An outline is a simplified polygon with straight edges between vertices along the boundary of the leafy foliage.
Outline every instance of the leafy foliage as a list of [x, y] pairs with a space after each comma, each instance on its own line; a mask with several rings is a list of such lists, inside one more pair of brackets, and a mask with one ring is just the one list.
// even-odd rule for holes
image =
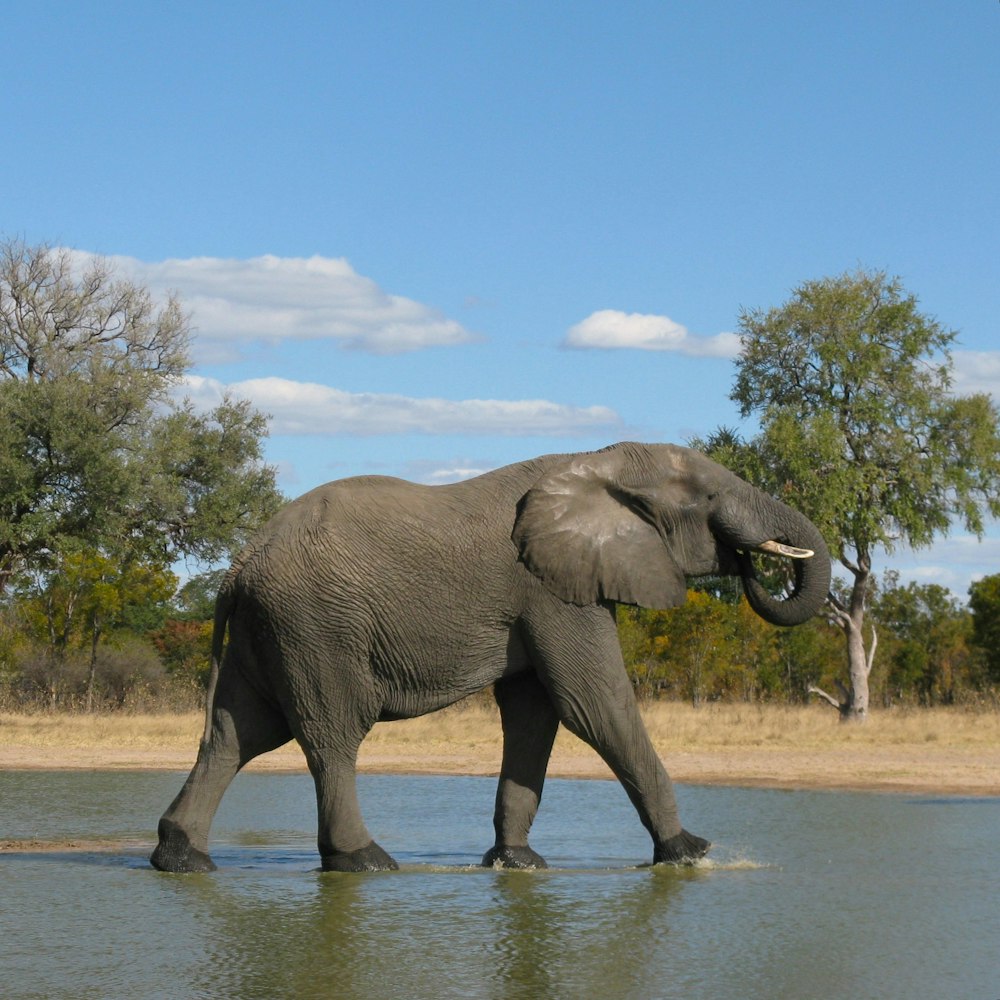
[[758, 415], [761, 434], [749, 444], [724, 427], [700, 446], [737, 472], [809, 516], [825, 536], [832, 551], [854, 579], [848, 594], [830, 599], [831, 613], [846, 633], [850, 685], [840, 685], [846, 698], [839, 706], [843, 717], [864, 719], [868, 705], [868, 679], [874, 663], [874, 639], [866, 648], [863, 630], [873, 558], [879, 549], [925, 546], [956, 522], [981, 535], [986, 514], [1000, 515], [1000, 418], [988, 395], [955, 396], [951, 386], [953, 332], [919, 311], [916, 298], [882, 271], [859, 271], [801, 284], [783, 306], [742, 311], [739, 326], [743, 344], [732, 395], [744, 416]]
[[150, 637], [161, 656], [166, 669], [173, 674], [186, 677], [200, 684], [206, 683], [210, 669], [211, 643], [213, 627], [213, 621], [171, 618]]
[[209, 621], [213, 620], [216, 595], [228, 568], [223, 567], [192, 576], [185, 582], [176, 595], [175, 604], [177, 611], [176, 617], [182, 620]]
[[197, 414], [189, 403], [174, 401], [188, 365], [189, 323], [175, 297], [158, 307], [146, 289], [118, 278], [106, 262], [82, 262], [71, 253], [10, 241], [0, 246], [0, 593], [17, 572], [50, 568], [60, 554], [84, 547], [120, 558], [169, 564], [180, 556], [213, 561], [228, 553], [281, 504], [272, 469], [262, 462], [261, 440], [266, 430], [264, 418], [243, 402], [226, 399], [211, 414]]
[[889, 572], [883, 579], [883, 584], [873, 602], [871, 612], [882, 632], [883, 660], [888, 663], [884, 682], [891, 698], [898, 699], [908, 692], [924, 705], [954, 703], [960, 690], [978, 682], [978, 663], [970, 647], [972, 620], [968, 610], [945, 588], [937, 584], [923, 585], [915, 583], [900, 586], [897, 573]]
[[[0, 244], [0, 611], [0, 689], [42, 694], [50, 706], [83, 698], [86, 705], [123, 705], [127, 693], [178, 675], [195, 684], [202, 661], [168, 629], [168, 619], [205, 613], [205, 594], [194, 606], [169, 607], [178, 579], [166, 568], [182, 558], [211, 563], [231, 554], [281, 503], [273, 470], [261, 458], [267, 421], [246, 402], [227, 398], [210, 413], [199, 412], [179, 395], [189, 363], [189, 321], [174, 295], [157, 304], [147, 289], [119, 277], [108, 262], [12, 240]], [[205, 626], [195, 621], [188, 646], [204, 640]]]
[[[795, 647], [787, 644], [812, 629], [811, 625], [789, 630], [777, 629], [760, 619], [743, 598], [733, 603], [699, 590], [689, 590], [686, 603], [664, 612], [621, 605], [618, 609], [619, 636], [626, 665], [640, 696], [662, 696], [687, 700], [696, 705], [709, 701], [805, 700], [805, 681], [795, 672], [789, 671], [788, 651]], [[820, 675], [825, 651], [812, 660], [791, 656], [798, 668], [811, 678]]]
[[993, 684], [1000, 684], [1000, 574], [993, 574], [973, 583], [969, 592], [972, 621], [972, 642], [981, 652], [989, 679]]
[[[618, 629], [626, 665], [639, 696], [690, 700], [695, 705], [708, 701], [805, 702], [813, 685], [834, 686], [843, 669], [843, 643], [837, 625], [819, 618], [792, 629], [778, 629], [761, 620], [742, 599], [736, 604], [699, 591], [689, 591], [687, 604], [666, 612], [618, 606]], [[884, 707], [900, 704], [928, 706], [979, 702], [999, 679], [985, 673], [982, 657], [971, 644], [972, 614], [952, 593], [937, 585], [900, 584], [897, 576], [890, 572], [874, 591], [870, 616], [880, 633], [881, 665], [872, 674], [873, 697]], [[1000, 585], [995, 612], [1000, 619]]]
[[858, 272], [801, 284], [787, 304], [770, 310], [745, 310], [739, 319], [744, 345], [732, 394], [745, 417], [754, 412], [761, 417], [764, 464], [781, 493], [813, 519], [847, 562], [868, 564], [877, 545], [890, 551], [900, 543], [916, 547], [928, 544], [957, 518], [972, 532], [982, 533], [984, 510], [1000, 515], [1000, 436], [997, 413], [987, 395], [957, 397], [951, 393], [951, 346], [956, 334], [918, 311], [916, 298], [882, 272]]
[[[98, 642], [101, 636], [121, 629], [132, 612], [139, 608], [148, 617], [151, 610], [164, 606], [176, 591], [177, 579], [172, 572], [156, 565], [119, 562], [91, 549], [60, 555], [49, 570], [24, 579], [18, 590], [21, 612], [33, 637], [46, 643], [57, 653], [73, 648], [89, 648]], [[133, 621], [140, 616], [132, 613]]]
[[[23, 575], [0, 609], [0, 705], [92, 709], [176, 705], [193, 708], [202, 694], [208, 672], [213, 610], [207, 589], [217, 574], [210, 573], [178, 590], [175, 574], [155, 564], [121, 563], [91, 549], [62, 554], [48, 570]], [[191, 591], [202, 594], [192, 605]]]

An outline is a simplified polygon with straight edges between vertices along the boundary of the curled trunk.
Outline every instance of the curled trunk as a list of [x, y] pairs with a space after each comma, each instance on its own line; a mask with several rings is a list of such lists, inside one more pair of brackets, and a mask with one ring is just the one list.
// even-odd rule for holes
[[790, 530], [786, 528], [776, 540], [790, 546], [808, 550], [813, 553], [810, 557], [793, 559], [794, 581], [791, 593], [784, 600], [773, 597], [757, 579], [749, 549], [761, 549], [761, 543], [741, 548], [738, 554], [739, 570], [748, 602], [760, 617], [774, 625], [786, 627], [802, 624], [814, 615], [823, 604], [829, 591], [831, 567], [828, 549], [817, 528], [805, 517], [795, 514], [794, 525]]

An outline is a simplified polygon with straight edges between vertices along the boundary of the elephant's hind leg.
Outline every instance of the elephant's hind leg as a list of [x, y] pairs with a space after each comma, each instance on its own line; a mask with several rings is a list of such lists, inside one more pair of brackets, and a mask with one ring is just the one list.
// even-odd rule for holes
[[254, 691], [233, 671], [224, 669], [220, 677], [212, 714], [212, 726], [209, 738], [201, 744], [196, 762], [182, 789], [159, 821], [158, 843], [150, 859], [152, 865], [162, 871], [184, 873], [214, 871], [216, 866], [208, 854], [208, 839], [211, 823], [223, 794], [240, 768], [250, 760], [289, 741], [291, 734], [281, 712]]
[[495, 697], [500, 710], [503, 730], [503, 756], [494, 812], [495, 844], [484, 856], [482, 863], [484, 867], [531, 868], [546, 868], [545, 860], [528, 845], [528, 835], [540, 801], [546, 771], [558, 725], [558, 717], [550, 698], [534, 672], [528, 671], [499, 681], [495, 687]]
[[397, 870], [399, 864], [372, 839], [363, 821], [357, 796], [356, 783], [356, 746], [351, 753], [343, 749], [306, 747], [306, 758], [316, 786], [318, 813], [318, 846], [323, 871], [355, 872]]

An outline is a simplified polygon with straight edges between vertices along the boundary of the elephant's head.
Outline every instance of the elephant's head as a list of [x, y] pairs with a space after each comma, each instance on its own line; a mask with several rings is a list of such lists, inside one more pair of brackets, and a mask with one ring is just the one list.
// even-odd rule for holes
[[[741, 576], [750, 606], [766, 621], [783, 626], [798, 625], [814, 615], [828, 595], [831, 567], [827, 548], [818, 530], [807, 518], [757, 489], [698, 451], [676, 446], [623, 443], [598, 452], [572, 456], [542, 477], [521, 499], [512, 536], [524, 564], [563, 600], [582, 605], [605, 599], [655, 608], [677, 606], [686, 599], [686, 578], [720, 573]], [[795, 559], [795, 585], [785, 600], [773, 598], [755, 577], [750, 555], [757, 550]]]

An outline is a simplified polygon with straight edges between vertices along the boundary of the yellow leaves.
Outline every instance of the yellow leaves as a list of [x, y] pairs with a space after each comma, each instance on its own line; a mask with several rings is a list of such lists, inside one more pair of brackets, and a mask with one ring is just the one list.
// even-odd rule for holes
[[117, 560], [106, 554], [92, 549], [83, 549], [62, 554], [52, 569], [22, 592], [21, 610], [30, 632], [53, 647], [64, 648], [89, 644], [97, 636], [115, 627], [128, 606], [160, 605], [171, 598], [177, 587], [177, 577], [165, 567]]

